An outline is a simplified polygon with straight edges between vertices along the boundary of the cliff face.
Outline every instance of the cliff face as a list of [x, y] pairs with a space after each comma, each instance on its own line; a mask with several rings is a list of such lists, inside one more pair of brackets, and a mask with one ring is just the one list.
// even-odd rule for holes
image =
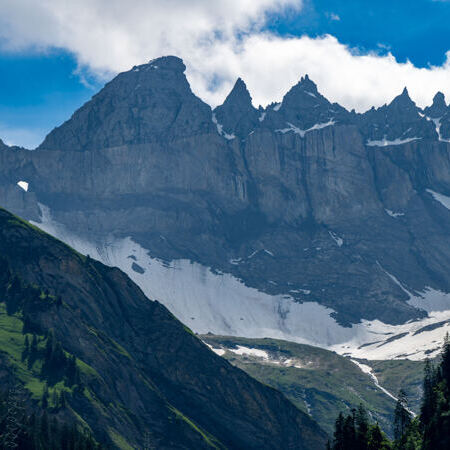
[[[23, 333], [37, 333], [39, 343], [51, 332], [67, 354], [75, 356], [81, 369], [79, 387], [66, 394], [66, 404], [58, 415], [74, 411], [92, 430], [98, 441], [122, 448], [143, 448], [145, 442], [157, 448], [277, 448], [317, 449], [324, 445], [326, 435], [309, 417], [298, 410], [278, 392], [257, 382], [212, 352], [158, 302], [149, 301], [138, 287], [121, 271], [80, 255], [61, 242], [34, 228], [2, 209], [0, 213], [0, 252], [12, 275], [20, 277], [25, 286], [33, 285], [46, 293], [37, 298], [24, 299], [27, 287], [20, 296], [14, 296], [14, 303], [20, 297], [20, 306], [6, 316], [2, 307], [0, 314], [17, 323], [24, 322]], [[45, 375], [33, 375], [33, 365], [26, 365], [10, 349], [11, 344], [2, 341], [1, 348], [10, 360], [1, 362], [0, 373], [6, 364], [16, 367], [17, 376], [25, 382], [36, 376], [35, 386], [44, 382]], [[0, 341], [8, 330], [3, 317], [0, 323]], [[14, 338], [15, 343], [24, 339], [19, 333], [23, 327], [16, 326], [18, 334]], [[1, 284], [1, 294], [12, 289]]]
[[[121, 74], [61, 126], [50, 133], [36, 152], [0, 148], [1, 167], [0, 202], [14, 211], [36, 220], [39, 213], [37, 202], [48, 205], [54, 219], [76, 233], [97, 242], [107, 235], [133, 238], [154, 256], [166, 260], [186, 258], [240, 278], [248, 285], [271, 294], [287, 294], [299, 301], [316, 301], [334, 309], [340, 322], [348, 324], [364, 319], [379, 319], [388, 323], [401, 323], [426, 314], [408, 304], [408, 292], [422, 292], [427, 287], [449, 293], [450, 211], [432, 194], [450, 195], [450, 144], [445, 140], [449, 109], [439, 94], [431, 108], [422, 111], [412, 102], [406, 90], [390, 104], [359, 115], [325, 99], [307, 76], [286, 94], [282, 103], [256, 111], [243, 81], [239, 80], [223, 105], [213, 111], [192, 93], [184, 74], [184, 64], [176, 57], [164, 57]], [[15, 184], [21, 179], [30, 183], [26, 195]]]

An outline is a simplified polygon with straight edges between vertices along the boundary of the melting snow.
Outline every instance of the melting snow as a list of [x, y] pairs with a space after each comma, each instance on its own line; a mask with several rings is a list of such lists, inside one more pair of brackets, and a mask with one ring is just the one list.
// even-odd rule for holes
[[304, 289], [292, 289], [294, 290], [290, 290], [289, 292], [294, 293], [301, 293], [305, 295], [309, 295], [311, 292], [310, 290]]
[[344, 242], [343, 239], [338, 236], [334, 233], [330, 231], [329, 232], [329, 233], [331, 237], [336, 243], [339, 246], [337, 247], [341, 247], [342, 246]]
[[444, 195], [433, 191], [429, 189], [425, 190], [432, 195], [434, 199], [440, 203], [446, 208], [450, 210], [450, 197]]
[[242, 262], [242, 258], [238, 258], [234, 259], [230, 259], [229, 262], [234, 265], [237, 265], [241, 263]]
[[392, 211], [388, 209], [385, 209], [385, 212], [390, 216], [396, 218], [402, 216], [406, 215], [403, 213], [397, 213]]
[[29, 183], [24, 181], [21, 181], [17, 182], [17, 185], [21, 188], [26, 192], [28, 191]]
[[382, 140], [368, 140], [366, 144], [368, 146], [378, 146], [382, 147], [389, 146], [393, 146], [400, 145], [411, 142], [421, 139], [420, 137], [412, 137], [414, 138], [410, 138], [402, 139], [398, 138], [394, 140], [388, 140], [385, 138]]
[[[378, 320], [370, 321], [365, 320], [350, 327], [342, 327], [331, 316], [333, 310], [314, 302], [298, 302], [288, 295], [270, 295], [247, 286], [230, 274], [213, 272], [209, 268], [187, 260], [176, 260], [168, 263], [150, 256], [147, 250], [129, 238], [122, 239], [106, 238], [103, 242], [93, 243], [75, 235], [53, 220], [47, 207], [41, 205], [41, 222], [34, 224], [70, 245], [81, 253], [90, 255], [108, 265], [118, 267], [127, 273], [142, 289], [149, 298], [159, 300], [177, 317], [184, 323], [189, 323], [195, 332], [258, 338], [267, 337], [283, 339], [327, 348], [342, 354], [362, 359], [382, 359], [407, 358], [416, 360], [437, 356], [446, 331], [450, 331], [450, 294], [427, 288], [422, 292], [412, 294], [391, 274], [380, 268], [410, 296], [409, 304], [429, 311], [429, 317], [399, 325], [389, 325]], [[134, 261], [128, 255], [133, 255], [140, 266], [145, 269], [144, 273], [134, 272], [131, 267]], [[306, 294], [308, 290], [297, 290]]]
[[373, 372], [373, 369], [369, 366], [361, 363], [355, 360], [351, 359], [352, 362], [359, 367], [362, 372], [368, 374], [371, 378], [376, 386], [383, 392], [388, 396], [397, 402], [397, 398], [393, 395], [387, 390], [379, 384], [379, 382], [377, 378]]
[[311, 131], [321, 129], [335, 124], [334, 120], [331, 120], [325, 123], [320, 123], [316, 124], [310, 128], [305, 130], [302, 130], [297, 127], [291, 123], [287, 121], [288, 128], [280, 129], [275, 130], [275, 132], [280, 132], [284, 134], [291, 131], [299, 135], [303, 138], [305, 134]]
[[243, 346], [238, 345], [237, 348], [233, 349], [234, 348], [229, 348], [228, 350], [236, 354], [241, 355], [247, 355], [252, 356], [257, 358], [261, 358], [267, 360], [269, 359], [269, 354], [265, 351], [260, 349], [250, 348]]
[[210, 344], [206, 343], [205, 343], [213, 352], [220, 356], [223, 356], [225, 353], [227, 351], [221, 348], [213, 348]]
[[215, 124], [217, 128], [218, 134], [228, 140], [231, 140], [235, 138], [235, 135], [226, 133], [223, 129], [223, 125], [218, 123], [217, 119], [214, 113], [212, 115], [212, 120], [214, 124]]
[[[438, 140], [442, 142], [445, 142], [450, 143], [450, 139], [446, 139], [442, 137], [441, 132], [441, 122], [442, 118], [431, 118], [427, 116], [426, 115], [426, 119], [429, 121], [431, 121], [434, 123], [436, 131], [438, 135]], [[424, 115], [420, 115], [423, 117], [424, 117]]]

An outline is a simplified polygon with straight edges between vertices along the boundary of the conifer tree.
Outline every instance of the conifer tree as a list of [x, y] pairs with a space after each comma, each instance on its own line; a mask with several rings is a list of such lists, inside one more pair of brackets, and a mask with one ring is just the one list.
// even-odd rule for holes
[[344, 435], [344, 416], [342, 412], [340, 412], [337, 419], [336, 418], [334, 436], [333, 449], [336, 450], [346, 450], [345, 448]]
[[24, 361], [28, 358], [30, 350], [30, 345], [28, 335], [25, 336], [24, 345], [24, 349], [22, 353], [22, 361]]
[[406, 393], [401, 389], [399, 393], [395, 410], [394, 415], [394, 435], [395, 441], [400, 442], [402, 439], [412, 419], [412, 416], [408, 409], [408, 402]]
[[369, 430], [368, 435], [367, 450], [387, 450], [391, 448], [390, 444], [388, 440], [381, 430], [378, 423], [374, 424], [376, 425], [371, 426]]
[[42, 397], [42, 407], [44, 410], [47, 409], [48, 405], [48, 402], [49, 394], [47, 382], [44, 386]]
[[355, 410], [353, 410], [351, 415], [349, 415], [344, 419], [343, 435], [345, 447], [347, 449], [356, 447], [356, 441], [355, 418]]
[[19, 388], [15, 386], [8, 391], [6, 406], [5, 431], [2, 437], [2, 444], [5, 449], [14, 449], [18, 447], [18, 440], [21, 427], [21, 418], [23, 411], [19, 397]]
[[369, 422], [368, 415], [366, 410], [362, 404], [360, 404], [357, 410], [355, 415], [356, 437], [356, 441], [355, 450], [366, 450], [368, 441]]

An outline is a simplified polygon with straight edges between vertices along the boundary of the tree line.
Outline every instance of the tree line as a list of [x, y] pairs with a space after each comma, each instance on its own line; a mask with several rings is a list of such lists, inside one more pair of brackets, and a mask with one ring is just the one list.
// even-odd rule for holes
[[[84, 389], [76, 357], [66, 352], [54, 335], [53, 330], [44, 330], [34, 321], [34, 311], [47, 308], [51, 305], [62, 306], [61, 297], [52, 295], [45, 289], [25, 283], [11, 271], [7, 260], [0, 256], [0, 302], [5, 302], [7, 315], [20, 317], [23, 322], [23, 330], [24, 338], [21, 359], [26, 365], [30, 373], [45, 382], [40, 402], [30, 401], [30, 395], [17, 375], [16, 365], [6, 366], [13, 371], [0, 387], [0, 450], [14, 449], [25, 450], [96, 450], [103, 449], [86, 430], [79, 428], [76, 424], [77, 420], [71, 416], [67, 401], [75, 390], [80, 392]], [[62, 380], [65, 387], [58, 391], [55, 387], [49, 394], [49, 388]], [[40, 365], [34, 365], [39, 361]]]
[[448, 333], [445, 338], [442, 352], [438, 363], [433, 365], [430, 360], [426, 360], [424, 372], [423, 387], [423, 396], [419, 415], [415, 417], [408, 407], [408, 401], [405, 392], [401, 390], [396, 404], [393, 423], [394, 439], [390, 440], [382, 431], [378, 423], [370, 423], [369, 414], [362, 404], [346, 416], [341, 412], [336, 420], [333, 440], [328, 442], [327, 449], [332, 450], [450, 450], [450, 341]]
[[90, 434], [77, 428], [74, 424], [70, 425], [59, 421], [56, 417], [50, 417], [46, 411], [37, 411], [29, 415], [26, 409], [25, 401], [27, 394], [20, 385], [16, 385], [0, 396], [0, 450], [16, 449], [21, 450], [101, 450], [103, 447], [96, 443]]

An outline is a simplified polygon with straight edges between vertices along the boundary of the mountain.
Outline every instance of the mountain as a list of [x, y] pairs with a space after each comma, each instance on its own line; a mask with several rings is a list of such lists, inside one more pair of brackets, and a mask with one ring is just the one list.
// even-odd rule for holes
[[318, 449], [325, 444], [326, 435], [310, 417], [300, 411], [278, 392], [256, 381], [215, 354], [158, 302], [148, 300], [137, 286], [122, 272], [80, 254], [56, 239], [1, 209], [0, 214], [0, 292], [0, 392], [20, 384], [28, 410], [40, 416], [45, 409], [49, 421], [76, 423], [82, 429], [89, 430], [95, 439], [110, 448], [266, 448]]
[[214, 119], [218, 125], [219, 134], [223, 135], [230, 140], [237, 136], [244, 140], [248, 135], [257, 125], [261, 114], [253, 106], [250, 94], [243, 80], [240, 77], [236, 82], [232, 90], [222, 105], [215, 108], [213, 115]]
[[[328, 101], [306, 75], [284, 96], [282, 103], [255, 109], [245, 83], [239, 79], [224, 103], [213, 110], [191, 91], [181, 59], [167, 55], [118, 75], [65, 123], [52, 131], [35, 151], [0, 149], [0, 203], [74, 246], [78, 250], [124, 270], [151, 297], [161, 301], [196, 332], [253, 337], [275, 337], [322, 346], [363, 358], [385, 359], [398, 356], [418, 359], [435, 355], [450, 318], [450, 207], [449, 108], [439, 94], [430, 110], [417, 107], [406, 89], [389, 104], [360, 114]], [[420, 336], [415, 333], [424, 327], [435, 327]], [[27, 191], [16, 184], [27, 181]]]
[[371, 413], [373, 420], [378, 422], [384, 431], [393, 434], [392, 423], [396, 401], [395, 397], [402, 388], [407, 393], [410, 407], [415, 413], [419, 412], [422, 393], [423, 362], [403, 360], [391, 361], [371, 361], [350, 359], [324, 349], [275, 339], [257, 339], [208, 335], [200, 336], [215, 352], [260, 381], [281, 391], [299, 408], [310, 415], [332, 436], [336, 418], [341, 411], [350, 411], [357, 408], [362, 403]]

